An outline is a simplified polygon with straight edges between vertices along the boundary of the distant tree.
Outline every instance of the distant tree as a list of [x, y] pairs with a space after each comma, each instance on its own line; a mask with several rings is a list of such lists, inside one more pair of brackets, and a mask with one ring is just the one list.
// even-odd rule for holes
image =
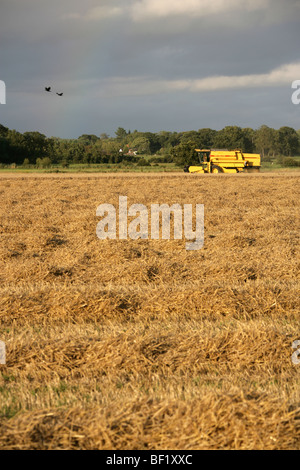
[[284, 157], [281, 163], [284, 165], [282, 166], [291, 167], [298, 167], [300, 166], [300, 162], [296, 161], [298, 160], [292, 157]]
[[180, 144], [172, 148], [171, 153], [172, 158], [176, 165], [181, 166], [194, 164], [199, 163], [199, 161], [195, 151], [195, 148], [197, 148], [197, 143], [192, 141], [191, 141], [184, 143], [180, 143]]
[[295, 129], [285, 126], [281, 127], [278, 131], [278, 144], [279, 150], [282, 155], [291, 156], [296, 155], [299, 151], [299, 144], [300, 142], [299, 137]]
[[106, 133], [101, 133], [100, 136], [101, 141], [102, 140], [106, 140], [109, 139], [109, 135]]
[[49, 157], [45, 157], [43, 158], [37, 158], [36, 161], [36, 166], [40, 168], [47, 168], [51, 166], [51, 159]]
[[137, 161], [137, 165], [142, 166], [151, 166], [150, 162], [143, 157], [141, 158]]
[[144, 137], [148, 140], [149, 144], [149, 152], [150, 154], [154, 154], [160, 150], [161, 146], [159, 139], [157, 134], [149, 132], [145, 132], [144, 134], [143, 132], [143, 137]]
[[184, 144], [190, 142], [194, 142], [196, 146], [195, 148], [201, 147], [202, 142], [198, 132], [196, 131], [187, 131], [182, 133], [181, 134], [180, 139], [180, 143]]
[[254, 142], [256, 149], [262, 156], [262, 158], [272, 155], [274, 156], [278, 148], [278, 131], [263, 124], [259, 129], [255, 131], [254, 138]]
[[98, 139], [100, 138], [93, 134], [82, 134], [82, 135], [78, 137], [78, 142], [85, 144], [85, 145], [89, 145], [93, 144], [98, 141]]
[[0, 124], [0, 137], [6, 137], [9, 130], [10, 129]]
[[61, 162], [61, 166], [64, 168], [68, 168], [69, 164], [67, 160], [63, 159]]
[[136, 151], [140, 154], [149, 154], [150, 152], [150, 141], [146, 137], [140, 136], [141, 137], [136, 137], [131, 143], [132, 148], [138, 150]]
[[241, 128], [237, 126], [227, 126], [221, 130], [217, 132], [213, 141], [213, 146], [216, 148], [224, 148], [229, 150], [233, 150], [239, 148], [243, 150], [246, 145], [245, 136]]
[[120, 147], [119, 143], [117, 142], [113, 139], [109, 139], [109, 140], [102, 141], [101, 145], [101, 149], [100, 152], [102, 156], [115, 156], [119, 155], [119, 151]]
[[177, 132], [161, 131], [157, 134], [157, 135], [159, 143], [160, 143], [161, 147], [167, 146], [170, 145], [173, 147], [179, 144], [180, 142], [179, 134]]
[[8, 130], [6, 137], [6, 148], [7, 162], [15, 162], [18, 164], [22, 164], [24, 158], [29, 157], [27, 150], [24, 146], [24, 139], [23, 135], [15, 130]]
[[217, 131], [209, 128], [203, 128], [198, 130], [198, 134], [200, 143], [200, 147], [204, 149], [208, 149], [212, 148], [214, 140], [217, 134]]
[[49, 168], [51, 165], [51, 159], [48, 157], [44, 157], [42, 160], [42, 167], [45, 168]]
[[124, 128], [120, 127], [118, 127], [118, 128], [115, 132], [116, 137], [118, 140], [122, 140], [122, 139], [126, 138], [127, 134], [126, 130]]
[[251, 128], [244, 128], [242, 129], [244, 142], [243, 145], [243, 151], [247, 153], [252, 153], [254, 150], [255, 145], [254, 143], [255, 135], [255, 131]]
[[10, 162], [10, 147], [8, 139], [5, 138], [0, 136], [0, 164], [6, 164]]
[[42, 134], [39, 132], [34, 131], [32, 132], [25, 132], [23, 135], [23, 141], [22, 143], [23, 151], [25, 151], [26, 156], [30, 161], [34, 161], [38, 158], [42, 158], [47, 157], [51, 158], [51, 152], [49, 152], [50, 143], [44, 134]]

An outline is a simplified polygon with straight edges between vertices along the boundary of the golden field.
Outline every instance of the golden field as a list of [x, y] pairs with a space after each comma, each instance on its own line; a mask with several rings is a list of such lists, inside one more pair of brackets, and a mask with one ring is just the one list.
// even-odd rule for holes
[[[300, 366], [292, 362], [292, 341], [300, 339], [299, 302], [299, 204], [300, 172], [248, 175], [132, 174], [86, 175], [1, 175], [0, 262], [0, 339], [6, 343], [6, 364], [0, 366], [0, 449], [119, 449], [123, 450], [194, 449], [300, 449]], [[119, 195], [127, 195], [129, 203], [205, 204], [205, 246], [197, 251], [186, 251], [185, 240], [99, 240], [96, 235], [98, 204], [105, 203], [118, 204]]]

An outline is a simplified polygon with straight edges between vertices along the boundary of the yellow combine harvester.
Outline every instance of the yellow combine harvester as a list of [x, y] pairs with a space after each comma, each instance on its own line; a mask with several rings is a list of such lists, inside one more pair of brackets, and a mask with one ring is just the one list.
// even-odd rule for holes
[[244, 153], [239, 149], [233, 151], [219, 150], [195, 149], [199, 158], [199, 165], [189, 165], [184, 168], [184, 172], [195, 173], [229, 173], [250, 172], [259, 171], [261, 163], [260, 154]]

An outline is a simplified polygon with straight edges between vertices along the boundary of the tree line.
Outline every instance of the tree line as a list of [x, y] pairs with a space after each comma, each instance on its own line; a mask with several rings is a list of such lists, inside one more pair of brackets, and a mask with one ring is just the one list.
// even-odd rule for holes
[[129, 163], [147, 162], [142, 156], [151, 154], [153, 162], [172, 162], [180, 164], [189, 163], [193, 157], [195, 148], [214, 148], [231, 150], [239, 147], [245, 153], [260, 153], [264, 161], [276, 156], [282, 156], [291, 157], [300, 154], [300, 131], [287, 126], [276, 129], [263, 125], [259, 129], [243, 128], [236, 126], [227, 126], [218, 131], [208, 128], [190, 131], [176, 132], [162, 131], [155, 133], [150, 132], [128, 131], [120, 127], [116, 131], [113, 137], [103, 133], [98, 136], [94, 134], [84, 134], [75, 139], [65, 139], [54, 137], [49, 138], [37, 131], [21, 133], [10, 129], [0, 124], [0, 165], [35, 165], [49, 166], [55, 164], [66, 166], [70, 164], [90, 164], [107, 163], [111, 164], [125, 162]]

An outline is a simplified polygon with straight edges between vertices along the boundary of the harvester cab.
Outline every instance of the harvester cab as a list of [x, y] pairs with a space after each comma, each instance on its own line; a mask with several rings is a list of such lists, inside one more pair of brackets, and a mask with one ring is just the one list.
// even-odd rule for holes
[[210, 156], [211, 150], [205, 149], [195, 149], [195, 161], [198, 161], [193, 166], [189, 165], [185, 166], [184, 169], [185, 172], [195, 172], [193, 171], [194, 167], [196, 169], [197, 167], [198, 171], [196, 172], [205, 172], [209, 173], [210, 171]]

